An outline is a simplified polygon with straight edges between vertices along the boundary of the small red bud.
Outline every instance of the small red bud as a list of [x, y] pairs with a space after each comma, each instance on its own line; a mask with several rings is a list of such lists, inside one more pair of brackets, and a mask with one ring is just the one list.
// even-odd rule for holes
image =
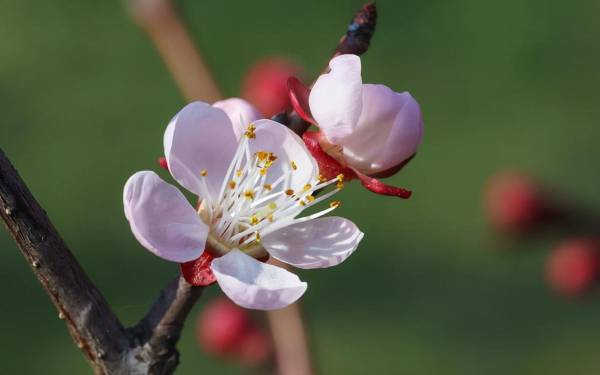
[[485, 205], [490, 221], [494, 226], [503, 231], [515, 233], [523, 233], [530, 230], [543, 219], [547, 210], [545, 202], [539, 187], [530, 176], [522, 173], [514, 172], [501, 172], [492, 177], [488, 182], [485, 191]]
[[591, 239], [576, 239], [564, 243], [555, 248], [548, 258], [546, 265], [546, 279], [549, 284], [556, 292], [567, 296], [572, 295], [580, 294], [588, 290], [597, 281], [600, 274], [600, 247], [598, 241]]
[[157, 160], [158, 163], [160, 167], [168, 171], [169, 170], [167, 161], [165, 157], [159, 157]]
[[267, 119], [274, 115], [287, 109], [290, 105], [287, 82], [289, 77], [301, 74], [302, 68], [297, 64], [282, 58], [267, 58], [256, 63], [248, 72], [244, 80], [242, 92], [242, 96], [256, 107]]
[[235, 356], [242, 340], [250, 328], [250, 323], [248, 311], [236, 305], [227, 298], [222, 297], [207, 304], [197, 319], [196, 334], [197, 340], [202, 349], [211, 354], [218, 356]]
[[269, 359], [272, 353], [272, 345], [270, 336], [266, 334], [263, 330], [253, 327], [244, 334], [240, 341], [236, 357], [239, 361], [250, 367], [255, 367], [264, 363]]

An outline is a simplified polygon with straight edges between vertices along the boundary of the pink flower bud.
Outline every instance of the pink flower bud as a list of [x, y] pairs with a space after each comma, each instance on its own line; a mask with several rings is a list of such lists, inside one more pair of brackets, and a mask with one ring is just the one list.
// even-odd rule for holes
[[217, 356], [233, 356], [237, 351], [242, 340], [249, 329], [250, 323], [248, 312], [242, 308], [236, 305], [226, 298], [220, 298], [208, 303], [197, 319], [196, 336], [199, 344], [204, 351]]
[[558, 293], [569, 296], [579, 294], [588, 290], [598, 279], [600, 272], [600, 247], [598, 241], [591, 239], [576, 239], [564, 243], [558, 246], [547, 259], [546, 268], [546, 279], [550, 286]]
[[302, 72], [302, 68], [297, 64], [282, 58], [269, 58], [258, 62], [250, 69], [245, 78], [242, 92], [242, 96], [258, 108], [259, 111], [269, 118], [278, 113], [287, 109], [290, 105], [288, 96], [287, 81], [289, 77], [298, 75]]
[[330, 61], [330, 72], [319, 76], [312, 89], [308, 101], [312, 117], [330, 143], [341, 148], [341, 153], [337, 158], [343, 165], [348, 165], [367, 175], [385, 177], [395, 173], [401, 165], [415, 154], [421, 142], [423, 133], [423, 123], [421, 111], [417, 102], [408, 92], [398, 93], [383, 85], [362, 84], [360, 58], [355, 55], [340, 55]]
[[237, 359], [244, 364], [251, 367], [256, 367], [266, 362], [271, 356], [273, 348], [270, 336], [260, 329], [253, 327], [251, 327], [243, 336], [240, 341], [236, 356]]
[[530, 176], [522, 173], [508, 171], [499, 173], [491, 178], [488, 183], [485, 192], [485, 204], [490, 221], [497, 228], [502, 231], [512, 233], [523, 233], [530, 230], [541, 221], [546, 212], [545, 203], [539, 187]]

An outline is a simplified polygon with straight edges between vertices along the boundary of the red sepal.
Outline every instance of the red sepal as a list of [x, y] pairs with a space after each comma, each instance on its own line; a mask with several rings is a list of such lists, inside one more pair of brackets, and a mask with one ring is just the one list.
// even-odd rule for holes
[[373, 177], [368, 176], [351, 167], [346, 167], [324, 151], [319, 142], [320, 132], [307, 132], [303, 133], [303, 139], [307, 148], [318, 163], [320, 174], [327, 179], [335, 178], [338, 174], [343, 174], [346, 181], [356, 178], [360, 179], [363, 186], [369, 190], [377, 194], [390, 196], [394, 196], [407, 199], [411, 196], [412, 192], [408, 190], [386, 184]]
[[316, 122], [313, 118], [310, 110], [308, 98], [310, 93], [310, 89], [301, 82], [298, 78], [294, 77], [290, 77], [287, 82], [289, 98], [290, 98], [290, 103], [296, 112], [303, 120], [312, 124], [316, 124]]
[[207, 286], [213, 284], [216, 280], [216, 279], [210, 267], [214, 256], [210, 252], [205, 250], [200, 257], [192, 261], [180, 264], [181, 273], [189, 284], [196, 286]]
[[412, 195], [411, 191], [406, 189], [392, 186], [384, 183], [375, 178], [365, 175], [354, 169], [355, 174], [360, 180], [363, 186], [369, 190], [377, 194], [383, 195], [401, 197], [399, 198], [408, 199]]
[[324, 151], [320, 145], [319, 141], [320, 133], [313, 131], [308, 131], [303, 134], [303, 139], [307, 148], [318, 163], [319, 169], [319, 173], [326, 179], [330, 179], [334, 178], [340, 174], [344, 174], [344, 179], [348, 181], [356, 177], [353, 170], [340, 164], [339, 162]]
[[167, 161], [165, 157], [159, 157], [157, 160], [158, 163], [160, 167], [168, 171], [169, 170]]

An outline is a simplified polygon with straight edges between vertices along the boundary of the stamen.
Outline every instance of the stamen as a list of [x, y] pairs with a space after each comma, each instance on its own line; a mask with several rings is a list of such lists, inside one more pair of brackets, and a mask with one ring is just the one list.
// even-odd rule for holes
[[250, 190], [246, 190], [244, 193], [244, 197], [248, 199], [253, 200], [255, 196], [254, 193], [254, 191]]
[[338, 200], [330, 202], [330, 207], [333, 208], [337, 208], [341, 206], [341, 202]]
[[293, 160], [291, 161], [290, 162], [291, 167], [293, 170], [297, 170], [297, 166], [296, 164]]
[[272, 190], [272, 185], [270, 184], [264, 184], [263, 187], [265, 190], [270, 191]]
[[252, 139], [256, 138], [256, 134], [255, 132], [256, 128], [253, 124], [249, 124], [245, 133], [245, 135], [248, 139]]
[[258, 224], [259, 220], [257, 216], [256, 215], [252, 215], [252, 217], [250, 219], [251, 224], [254, 225]]
[[294, 190], [292, 189], [287, 189], [285, 192], [286, 195], [290, 196], [294, 195]]
[[229, 188], [233, 190], [233, 188], [234, 190], [237, 184], [235, 181], [231, 180], [229, 183]]
[[205, 175], [206, 177], [208, 173], [207, 170], [204, 169], [200, 171], [200, 175], [204, 177]]

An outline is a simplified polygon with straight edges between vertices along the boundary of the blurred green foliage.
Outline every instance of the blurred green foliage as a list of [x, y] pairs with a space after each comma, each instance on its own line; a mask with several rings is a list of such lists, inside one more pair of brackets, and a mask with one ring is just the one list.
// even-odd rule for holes
[[[398, 90], [408, 90], [421, 102], [426, 122], [425, 141], [416, 159], [391, 182], [414, 189], [414, 196], [409, 202], [376, 196], [353, 185], [343, 192], [340, 213], [353, 219], [367, 235], [360, 248], [344, 265], [325, 271], [301, 272], [311, 287], [303, 300], [312, 326], [316, 354], [323, 374], [589, 374], [600, 370], [600, 299], [598, 295], [567, 302], [551, 294], [543, 283], [543, 263], [548, 249], [561, 238], [536, 239], [505, 252], [487, 226], [481, 208], [481, 189], [487, 177], [502, 167], [526, 169], [592, 207], [600, 207], [599, 186], [600, 48], [600, 2], [589, 0], [573, 2], [532, 0], [481, 1], [471, 0], [409, 2], [378, 0], [379, 23], [372, 47], [363, 60], [365, 82], [382, 82]], [[82, 263], [124, 322], [131, 325], [143, 314], [159, 290], [177, 271], [177, 266], [161, 261], [142, 249], [131, 234], [122, 212], [121, 191], [126, 178], [139, 169], [158, 169], [154, 159], [161, 154], [163, 128], [184, 103], [149, 41], [130, 21], [121, 2], [3, 0], [0, 15], [0, 143]], [[245, 70], [263, 55], [285, 55], [299, 60], [313, 76], [319, 72], [360, 1], [186, 1], [180, 4], [191, 29], [227, 95], [236, 95]], [[7, 233], [0, 231], [0, 374], [78, 374], [90, 371]], [[181, 374], [241, 374], [240, 368], [208, 357], [195, 347], [192, 318], [181, 342], [182, 355]], [[218, 291], [213, 287], [196, 311]]]

